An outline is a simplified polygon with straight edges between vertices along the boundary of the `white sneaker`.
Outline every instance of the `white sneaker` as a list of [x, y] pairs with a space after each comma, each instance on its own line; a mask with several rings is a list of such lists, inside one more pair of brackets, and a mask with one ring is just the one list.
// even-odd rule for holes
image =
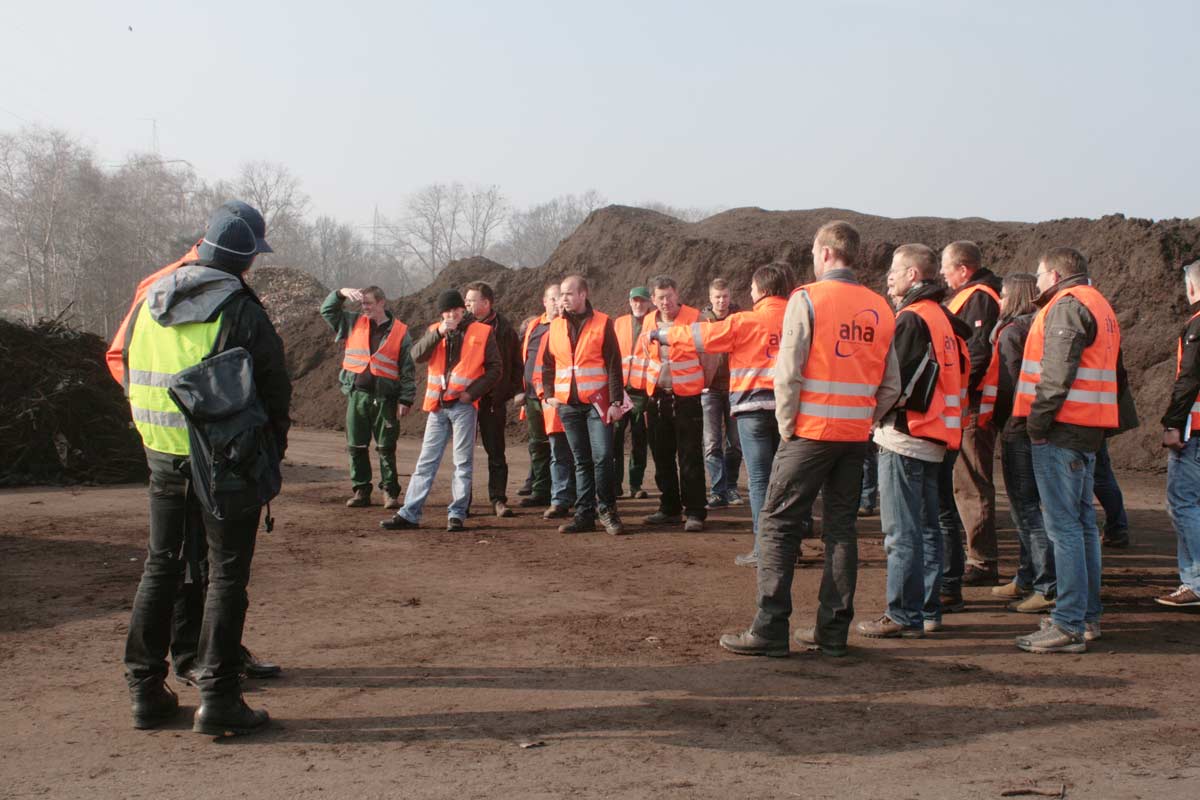
[[935, 633], [944, 630], [944, 624], [939, 620], [924, 620], [923, 624], [924, 632], [927, 633]]
[[1100, 626], [1098, 622], [1085, 622], [1085, 629], [1084, 638], [1085, 642], [1089, 642], [1097, 640], [1102, 637]]

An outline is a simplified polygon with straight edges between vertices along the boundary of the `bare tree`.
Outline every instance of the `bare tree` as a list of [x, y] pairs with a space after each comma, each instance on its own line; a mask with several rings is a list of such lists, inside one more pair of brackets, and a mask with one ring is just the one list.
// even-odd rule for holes
[[507, 238], [496, 247], [495, 254], [497, 260], [514, 267], [535, 267], [545, 263], [561, 241], [567, 237], [594, 211], [607, 203], [604, 197], [594, 190], [590, 190], [579, 196], [568, 194], [511, 214], [509, 221]]
[[243, 164], [233, 186], [236, 197], [258, 209], [265, 219], [268, 235], [281, 245], [275, 249], [282, 255], [300, 242], [294, 242], [301, 234], [299, 228], [309, 208], [309, 197], [301, 190], [301, 180], [282, 164], [266, 161], [255, 161]]
[[404, 215], [398, 224], [390, 226], [396, 248], [414, 259], [427, 283], [435, 277], [447, 263], [456, 259], [484, 254], [508, 219], [508, 202], [497, 187], [480, 187], [469, 190], [459, 183], [447, 184], [437, 183], [425, 187], [408, 197]]
[[719, 207], [711, 208], [689, 207], [678, 207], [657, 201], [645, 201], [640, 203], [639, 207], [665, 214], [686, 222], [698, 222], [724, 210]]

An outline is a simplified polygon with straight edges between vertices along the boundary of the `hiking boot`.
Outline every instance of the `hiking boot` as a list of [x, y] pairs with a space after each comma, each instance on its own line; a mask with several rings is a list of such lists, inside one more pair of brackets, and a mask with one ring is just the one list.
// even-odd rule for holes
[[684, 524], [684, 532], [702, 532], [704, 529], [704, 521], [697, 517], [688, 516]]
[[369, 507], [371, 504], [370, 500], [372, 491], [370, 487], [361, 487], [354, 490], [353, 496], [347, 500], [345, 505], [350, 508]]
[[876, 515], [877, 511], [875, 507], [867, 506], [860, 506], [857, 512], [857, 517], [871, 517]]
[[464, 520], [459, 518], [449, 517], [447, 521], [447, 532], [461, 532], [465, 530]]
[[622, 535], [626, 532], [615, 507], [599, 512], [599, 520], [608, 534], [613, 535]]
[[940, 632], [944, 630], [944, 626], [941, 620], [931, 620], [927, 619], [923, 621], [923, 631], [927, 634]]
[[543, 519], [549, 520], [561, 518], [566, 518], [570, 516], [570, 512], [569, 507], [560, 505], [551, 505], [542, 515]]
[[967, 586], [993, 586], [997, 584], [999, 579], [997, 567], [993, 566], [987, 567], [982, 567], [972, 564], [967, 564], [962, 577], [962, 585]]
[[575, 517], [570, 521], [559, 526], [558, 531], [564, 534], [569, 534], [591, 532], [595, 532], [595, 520], [590, 517]]
[[758, 553], [750, 552], [737, 555], [734, 560], [735, 565], [740, 566], [757, 566], [758, 562]]
[[1083, 636], [1084, 642], [1091, 642], [1100, 639], [1102, 635], [1099, 623], [1097, 622], [1085, 622], [1085, 631]]
[[1165, 606], [1177, 608], [1187, 607], [1200, 606], [1200, 596], [1196, 592], [1185, 585], [1180, 585], [1176, 590], [1166, 595], [1155, 598], [1155, 602]]
[[643, 518], [643, 523], [649, 525], [656, 525], [677, 524], [682, 522], [682, 514], [667, 514], [659, 510]]
[[923, 628], [909, 628], [899, 624], [885, 614], [876, 620], [859, 623], [856, 627], [858, 633], [870, 638], [923, 638], [924, 634]]
[[725, 507], [729, 504], [723, 496], [713, 493], [708, 496], [706, 506], [709, 510]]
[[1007, 604], [1006, 608], [1011, 611], [1022, 613], [1044, 613], [1055, 607], [1056, 601], [1052, 598], [1047, 598], [1044, 594], [1037, 592], [1033, 592], [1027, 597], [1019, 601], [1015, 601]]
[[963, 598], [961, 592], [954, 592], [950, 593], [944, 593], [940, 594], [939, 599], [943, 613], [955, 613], [965, 611], [966, 605]]
[[277, 677], [283, 672], [280, 665], [258, 659], [244, 645], [241, 646], [242, 660], [241, 674], [252, 679], [269, 679]]
[[517, 504], [520, 508], [540, 507], [550, 505], [550, 497], [537, 497], [529, 496], [521, 499]]
[[744, 504], [744, 500], [736, 489], [729, 489], [725, 495], [725, 501], [730, 506], [740, 506]]
[[1019, 585], [1015, 579], [1009, 583], [991, 588], [991, 594], [996, 597], [1008, 600], [1019, 600], [1026, 597], [1029, 592], [1029, 590]]
[[241, 696], [234, 699], [225, 698], [217, 699], [202, 699], [201, 705], [194, 715], [193, 731], [212, 736], [224, 737], [251, 734], [262, 730], [269, 721], [269, 714], [263, 709], [251, 709]]
[[154, 728], [169, 721], [178, 713], [179, 707], [178, 697], [163, 680], [157, 679], [150, 682], [131, 689], [131, 705], [134, 728], [143, 730]]
[[727, 650], [736, 654], [743, 655], [775, 657], [786, 657], [790, 654], [788, 640], [776, 641], [767, 639], [748, 630], [739, 634], [726, 634], [721, 636], [719, 640], [720, 646]]
[[832, 644], [819, 641], [815, 627], [807, 627], [796, 631], [792, 639], [806, 650], [818, 651], [827, 656], [834, 657], [841, 657], [846, 655], [848, 650], [846, 644]]
[[494, 501], [493, 506], [495, 516], [499, 518], [510, 518], [514, 516], [514, 512], [508, 508], [506, 503], [503, 501]]
[[631, 489], [631, 494], [632, 498], [637, 499], [647, 499], [649, 496], [646, 491], [639, 487], [640, 488], [635, 489]]
[[391, 493], [385, 495], [385, 501], [384, 508], [388, 510], [395, 510], [401, 508], [401, 503], [398, 494], [389, 494]]
[[1102, 535], [1101, 542], [1102, 546], [1117, 549], [1127, 548], [1130, 544], [1129, 532], [1127, 528], [1122, 528], [1111, 531], [1107, 531]]
[[413, 522], [404, 517], [398, 512], [390, 519], [379, 522], [380, 527], [386, 530], [414, 530], [419, 528], [418, 523]]
[[1086, 645], [1083, 635], [1070, 633], [1059, 627], [1048, 618], [1042, 621], [1040, 629], [1032, 634], [1016, 638], [1016, 646], [1025, 651], [1040, 654], [1065, 653], [1074, 654], [1086, 652]]

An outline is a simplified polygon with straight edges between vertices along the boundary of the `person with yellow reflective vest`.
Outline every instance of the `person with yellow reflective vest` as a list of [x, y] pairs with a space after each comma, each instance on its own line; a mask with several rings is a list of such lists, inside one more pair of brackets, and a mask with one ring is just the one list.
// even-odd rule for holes
[[753, 310], [728, 315], [724, 320], [713, 322], [698, 321], [687, 327], [675, 326], [668, 334], [672, 360], [685, 360], [709, 353], [728, 354], [730, 411], [737, 427], [749, 479], [750, 501], [755, 539], [751, 552], [737, 556], [734, 562], [740, 566], [755, 565], [758, 559], [758, 521], [766, 495], [771, 467], [780, 439], [775, 417], [774, 368], [779, 349], [788, 294], [793, 286], [790, 267], [785, 261], [759, 267], [752, 276], [750, 292]]
[[812, 248], [815, 281], [793, 290], [785, 310], [782, 337], [775, 365], [775, 416], [782, 441], [774, 459], [767, 493], [759, 520], [758, 610], [749, 630], [721, 636], [719, 644], [728, 651], [743, 655], [782, 657], [789, 655], [789, 622], [792, 610], [791, 587], [801, 538], [807, 528], [818, 493], [823, 496], [824, 571], [820, 587], [816, 626], [796, 632], [796, 643], [831, 656], [843, 656], [854, 609], [858, 554], [855, 527], [866, 445], [873, 426], [901, 394], [898, 367], [892, 344], [895, 317], [883, 297], [858, 282], [853, 270], [861, 248], [859, 232], [846, 221], [833, 221], [817, 229]]
[[[346, 342], [339, 379], [342, 391], [347, 397], [346, 431], [353, 496], [345, 503], [349, 507], [369, 507], [372, 491], [372, 473], [369, 448], [373, 438], [379, 459], [380, 477], [379, 487], [385, 492], [384, 508], [399, 509], [400, 488], [396, 466], [396, 449], [399, 421], [411, 408], [415, 397], [414, 365], [410, 352], [412, 340], [406, 324], [393, 316], [386, 308], [386, 295], [380, 287], [372, 286], [361, 289], [343, 288], [330, 293], [320, 308], [321, 315], [334, 331], [336, 340]], [[359, 312], [343, 310], [346, 300], [362, 304]]]
[[658, 510], [643, 519], [646, 524], [657, 525], [684, 523], [684, 531], [702, 532], [707, 514], [706, 478], [703, 454], [703, 417], [701, 394], [704, 384], [704, 373], [699, 358], [695, 353], [682, 361], [669, 358], [668, 332], [675, 326], [689, 327], [700, 318], [698, 309], [680, 303], [676, 281], [669, 276], [658, 275], [649, 284], [656, 310], [647, 316], [635, 353], [640, 353], [647, 365], [644, 386], [635, 380], [630, 383], [636, 388], [644, 388], [648, 396], [647, 423], [649, 444], [655, 467], [655, 480], [660, 493]]
[[615, 425], [613, 450], [615, 470], [615, 492], [618, 497], [623, 496], [624, 461], [624, 447], [626, 431], [630, 434], [631, 442], [629, 461], [629, 498], [644, 499], [648, 496], [643, 487], [648, 445], [646, 425], [645, 360], [640, 352], [635, 353], [635, 347], [640, 337], [646, 317], [653, 308], [649, 290], [644, 285], [630, 289], [628, 301], [631, 312], [614, 319], [614, 328], [620, 349], [624, 385], [632, 407]]
[[918, 638], [942, 628], [941, 587], [944, 566], [939, 518], [938, 478], [946, 453], [960, 447], [969, 362], [965, 340], [970, 328], [940, 304], [947, 292], [938, 280], [938, 259], [933, 250], [922, 244], [905, 244], [895, 250], [887, 279], [888, 291], [897, 308], [893, 345], [904, 393], [882, 419], [872, 438], [879, 447], [878, 464], [881, 525], [887, 562], [886, 611], [877, 618], [857, 624], [858, 633], [871, 638]]
[[1181, 331], [1176, 344], [1176, 377], [1167, 409], [1162, 419], [1164, 431], [1161, 443], [1168, 452], [1167, 503], [1178, 541], [1177, 553], [1180, 583], [1177, 589], [1156, 598], [1157, 603], [1173, 608], [1200, 607], [1200, 259], [1184, 267], [1184, 290], [1190, 309], [1190, 317]]
[[223, 470], [213, 490], [218, 509], [204, 507], [188, 486], [193, 464], [186, 419], [167, 391], [176, 374], [201, 364], [220, 342], [224, 349], [245, 348], [253, 362], [255, 390], [268, 418], [263, 435], [279, 460], [286, 449], [291, 391], [282, 344], [260, 303], [241, 277], [258, 252], [269, 252], [269, 246], [243, 217], [216, 213], [197, 249], [197, 260], [171, 271], [150, 286], [128, 324], [123, 352], [123, 374], [134, 424], [142, 438], [150, 471], [150, 532], [147, 558], [133, 605], [124, 657], [136, 728], [151, 728], [172, 718], [178, 712], [178, 700], [164, 682], [176, 593], [183, 580], [185, 531], [199, 518], [208, 544], [208, 586], [197, 649], [195, 678], [202, 699], [192, 729], [210, 735], [252, 733], [268, 722], [266, 711], [250, 709], [243, 700], [239, 675], [244, 665], [241, 637], [248, 600], [246, 590], [261, 511], [260, 486], [235, 470]]
[[943, 588], [947, 609], [960, 610], [962, 606], [961, 586], [994, 585], [998, 582], [998, 544], [996, 535], [994, 465], [996, 429], [992, 421], [998, 382], [998, 365], [994, 364], [991, 334], [999, 318], [1001, 279], [982, 264], [982, 251], [973, 241], [955, 241], [942, 250], [940, 272], [952, 294], [945, 304], [949, 311], [967, 324], [970, 331], [967, 341], [971, 364], [961, 446], [958, 451], [949, 451], [938, 482], [942, 508], [941, 523], [946, 553], [947, 565]]
[[1082, 653], [1100, 634], [1101, 549], [1093, 501], [1095, 459], [1108, 431], [1122, 427], [1122, 394], [1129, 391], [1121, 382], [1121, 332], [1115, 313], [1106, 298], [1088, 282], [1087, 259], [1077, 250], [1061, 247], [1046, 252], [1039, 260], [1037, 275], [1039, 309], [1026, 340], [1012, 415], [1023, 418], [1033, 447], [1033, 468], [1043, 509], [1043, 520], [1053, 548], [1057, 582], [1057, 599], [1047, 623], [1031, 634], [1016, 638], [1018, 648], [1035, 653]]
[[442, 291], [436, 300], [441, 321], [432, 323], [410, 349], [415, 363], [428, 363], [423, 407], [428, 414], [422, 445], [401, 507], [390, 520], [380, 521], [380, 527], [387, 530], [411, 530], [419, 528], [423, 509], [447, 446], [451, 445], [454, 469], [451, 485], [451, 502], [447, 508], [447, 531], [463, 531], [470, 504], [478, 401], [502, 378], [503, 366], [499, 347], [492, 328], [476, 320], [466, 309], [465, 301], [459, 290]]

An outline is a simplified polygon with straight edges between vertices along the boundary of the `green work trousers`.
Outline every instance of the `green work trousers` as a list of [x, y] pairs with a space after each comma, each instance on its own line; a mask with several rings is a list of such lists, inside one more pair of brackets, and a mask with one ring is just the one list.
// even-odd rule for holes
[[550, 464], [551, 459], [549, 439], [545, 431], [543, 413], [540, 401], [535, 397], [527, 397], [525, 406], [528, 429], [528, 449], [531, 461], [531, 497], [548, 502], [551, 496], [551, 487]]
[[380, 463], [380, 481], [378, 485], [388, 496], [399, 496], [400, 490], [396, 467], [396, 447], [398, 435], [397, 402], [396, 397], [377, 397], [367, 392], [352, 390], [348, 398], [346, 425], [351, 480], [354, 490], [372, 487], [372, 473], [369, 448], [373, 438]]

